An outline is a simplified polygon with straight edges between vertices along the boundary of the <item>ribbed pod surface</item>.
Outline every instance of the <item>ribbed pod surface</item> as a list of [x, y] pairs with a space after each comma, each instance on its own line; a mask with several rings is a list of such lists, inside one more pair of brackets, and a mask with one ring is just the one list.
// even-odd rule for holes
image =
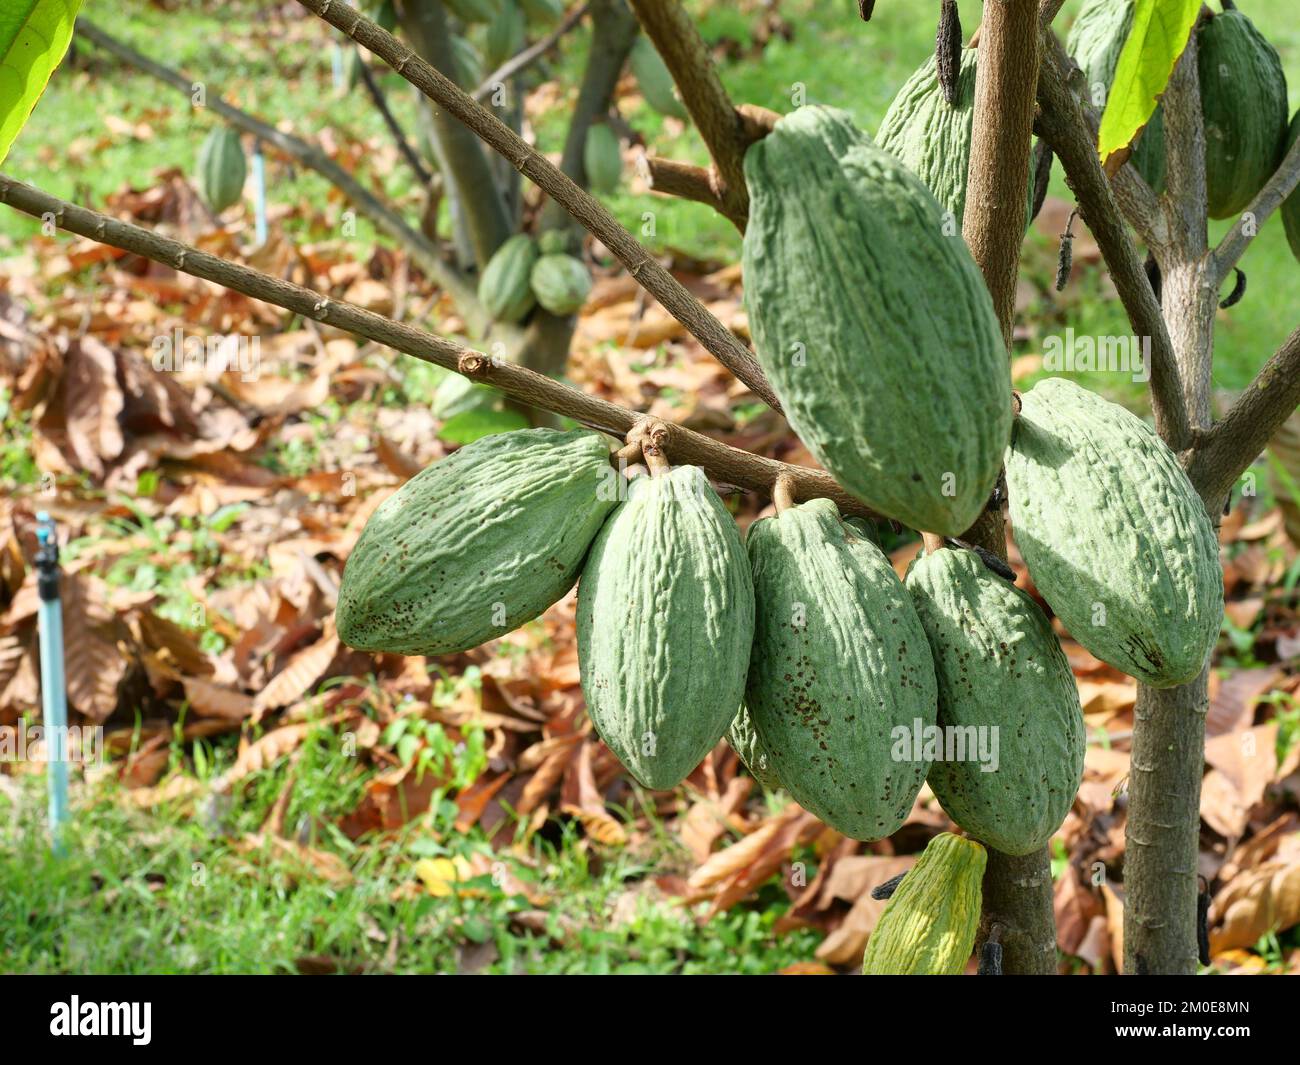
[[698, 467], [680, 466], [660, 476], [634, 479], [626, 500], [609, 519], [594, 542], [579, 585], [577, 622], [580, 668], [588, 713], [602, 739], [642, 785], [657, 789], [671, 788], [685, 778], [724, 735], [740, 707], [753, 637], [754, 593], [747, 560], [736, 525]]
[[908, 816], [930, 765], [912, 758], [912, 743], [905, 744], [906, 757], [895, 758], [898, 726], [908, 734], [935, 723], [936, 690], [933, 665], [922, 625], [903, 586], [882, 551], [841, 522], [833, 501], [818, 498], [753, 524], [748, 537], [757, 608], [754, 646], [746, 694], [747, 707], [778, 778], [800, 804], [842, 833], [858, 839], [878, 839], [893, 833]]
[[346, 564], [337, 609], [338, 632], [343, 641], [357, 649], [433, 655], [462, 651], [503, 635], [538, 615], [571, 589], [588, 548], [615, 501], [607, 445], [595, 432], [533, 429], [484, 437], [420, 472], [374, 510]]
[[1001, 852], [1021, 856], [1042, 847], [1065, 819], [1080, 784], [1086, 745], [1079, 697], [1071, 668], [1044, 614], [1029, 596], [988, 569], [974, 552], [945, 548], [917, 559], [905, 579], [926, 633], [934, 659], [938, 690], [938, 724], [945, 730], [960, 730], [965, 747], [959, 759], [934, 761], [926, 779], [945, 810], [966, 831]]
[[1222, 579], [1216, 535], [1203, 505], [1172, 452], [1147, 424], [1127, 410], [1063, 379], [1049, 377], [1025, 394], [1005, 466], [1014, 535], [1036, 586], [1076, 640], [1096, 656], [1152, 686], [1169, 688], [1198, 675], [1218, 634], [1222, 617]]
[[808, 105], [781, 119], [772, 133], [748, 149], [744, 164], [752, 204], [744, 244], [745, 299], [758, 356], [796, 431], [815, 456], [853, 494], [880, 511], [914, 527], [956, 536], [972, 524], [994, 486], [1010, 427], [1010, 391], [1005, 349], [986, 286], [959, 234], [945, 231], [942, 207], [899, 159], [861, 140], [840, 153], [835, 147], [848, 141], [841, 112]]

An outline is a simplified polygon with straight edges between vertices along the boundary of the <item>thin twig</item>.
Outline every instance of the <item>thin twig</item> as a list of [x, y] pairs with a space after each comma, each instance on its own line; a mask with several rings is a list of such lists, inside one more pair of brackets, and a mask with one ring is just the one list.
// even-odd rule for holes
[[[486, 384], [525, 404], [625, 434], [647, 416], [585, 394], [550, 377], [458, 345], [433, 334], [219, 257], [104, 214], [73, 205], [0, 172], [0, 201], [35, 218], [49, 217], [58, 228], [128, 251], [292, 312], [363, 337]], [[663, 423], [668, 437], [663, 446], [677, 463], [699, 465], [715, 480], [766, 493], [777, 477], [785, 472], [793, 479], [795, 497], [801, 500], [822, 497], [834, 499], [842, 513], [882, 520], [875, 513], [847, 493], [824, 471], [791, 465], [733, 448], [684, 427]]]
[[764, 402], [779, 412], [780, 404], [751, 352], [595, 200], [491, 113], [398, 40], [355, 9], [333, 0], [298, 0], [308, 9], [387, 62], [393, 69], [510, 161], [513, 166], [559, 203], [618, 258], [637, 282], [645, 287], [713, 356]]
[[1300, 138], [1296, 138], [1275, 172], [1243, 212], [1237, 223], [1223, 238], [1212, 254], [1213, 274], [1216, 284], [1221, 284], [1240, 259], [1250, 242], [1268, 217], [1274, 212], [1293, 190], [1300, 186]]
[[490, 74], [470, 95], [476, 101], [480, 102], [486, 99], [498, 85], [505, 83], [525, 70], [547, 53], [578, 23], [587, 12], [589, 4], [585, 2], [571, 10], [554, 30], [504, 63]]
[[368, 64], [358, 51], [357, 59], [363, 83], [374, 104], [379, 112], [403, 159], [411, 169], [421, 185], [427, 187], [432, 180], [433, 176], [420, 159], [391, 110], [384, 94]]
[[643, 28], [662, 57], [709, 152], [717, 172], [717, 191], [726, 208], [723, 212], [728, 218], [746, 218], [748, 211], [748, 194], [743, 171], [743, 159], [746, 147], [741, 120], [724, 87], [696, 25], [678, 0], [629, 0]]

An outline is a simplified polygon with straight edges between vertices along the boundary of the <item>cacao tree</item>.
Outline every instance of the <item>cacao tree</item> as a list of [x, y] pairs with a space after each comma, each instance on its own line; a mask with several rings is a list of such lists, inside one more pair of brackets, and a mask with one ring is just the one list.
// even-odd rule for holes
[[[1300, 400], [1300, 330], [1295, 331], [1221, 420], [1211, 416], [1210, 369], [1217, 294], [1253, 236], [1300, 183], [1300, 156], [1264, 41], [1233, 4], [1201, 15], [1173, 50], [1135, 148], [1130, 135], [1103, 168], [1096, 85], [1118, 80], [1140, 17], [1129, 0], [1092, 0], [1076, 23], [1073, 61], [1053, 30], [1060, 0], [989, 0], [972, 47], [960, 54], [954, 4], [941, 4], [938, 55], [908, 82], [875, 143], [840, 112], [808, 105], [783, 116], [730, 101], [692, 18], [673, 0], [592, 0], [593, 51], [558, 168], [520, 138], [517, 111], [476, 101], [451, 26], [480, 5], [399, 2], [392, 32], [356, 9], [322, 0], [299, 2], [396, 71], [426, 100], [428, 138], [448, 192], [463, 269], [430, 268], [457, 298], [478, 301], [469, 277], [492, 279], [480, 302], [499, 323], [527, 323], [515, 359], [497, 357], [233, 263], [0, 176], [0, 202], [82, 234], [387, 345], [588, 428], [523, 430], [474, 443], [416, 477], [375, 512], [348, 564], [337, 610], [340, 635], [356, 647], [429, 655], [470, 648], [536, 616], [579, 580], [579, 646], [584, 690], [595, 729], [646, 786], [672, 787], [725, 735], [748, 764], [850, 837], [878, 840], [902, 824], [925, 777], [967, 838], [939, 835], [895, 892], [867, 949], [867, 972], [959, 972], [978, 945], [982, 971], [1055, 972], [1048, 840], [1078, 788], [1084, 743], [1077, 693], [1045, 615], [1006, 580], [1006, 509], [1038, 589], [1084, 647], [1138, 679], [1126, 866], [1126, 972], [1194, 972], [1197, 963], [1196, 851], [1208, 665], [1223, 602], [1213, 529], [1235, 482]], [[826, 471], [782, 464], [582, 393], [556, 379], [584, 284], [570, 261], [576, 224], [589, 232], [754, 395], [785, 415]], [[1012, 397], [1008, 363], [1020, 249], [1038, 178], [1054, 155], [1098, 245], [1135, 333], [1150, 340], [1154, 433], [1135, 417], [1063, 381]], [[709, 203], [745, 234], [745, 285], [755, 350], [723, 326], [583, 189], [609, 179], [590, 134], [630, 53], [647, 96], [687, 112], [713, 159], [708, 169], [651, 157], [646, 167], [657, 190]], [[885, 741], [908, 716], [919, 725], [992, 726], [1015, 735], [995, 784], [965, 766], [887, 752]], [[905, 522], [924, 535], [924, 554], [901, 583], [860, 520]], [[741, 540], [707, 478], [771, 495], [776, 510]], [[516, 171], [547, 194], [537, 234], [519, 233]], [[1241, 215], [1217, 247], [1208, 247], [1207, 217]], [[321, 164], [311, 148], [260, 126], [257, 135]], [[500, 55], [518, 43], [517, 21], [492, 28]], [[422, 236], [389, 216], [388, 230], [417, 250]], [[613, 466], [600, 432], [623, 438]], [[629, 487], [620, 471], [631, 460], [646, 469]], [[658, 53], [634, 43], [638, 23]]]

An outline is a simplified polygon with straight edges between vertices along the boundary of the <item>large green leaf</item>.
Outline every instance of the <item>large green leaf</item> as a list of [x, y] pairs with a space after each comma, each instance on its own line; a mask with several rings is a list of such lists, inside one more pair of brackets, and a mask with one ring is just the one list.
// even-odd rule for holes
[[1121, 51], [1101, 122], [1099, 136], [1099, 152], [1104, 163], [1115, 152], [1129, 145], [1139, 131], [1150, 120], [1177, 60], [1186, 47], [1201, 4], [1201, 0], [1137, 0], [1131, 29]]
[[28, 119], [55, 68], [62, 59], [68, 47], [81, 0], [0, 0], [0, 163], [4, 159], [13, 141]]

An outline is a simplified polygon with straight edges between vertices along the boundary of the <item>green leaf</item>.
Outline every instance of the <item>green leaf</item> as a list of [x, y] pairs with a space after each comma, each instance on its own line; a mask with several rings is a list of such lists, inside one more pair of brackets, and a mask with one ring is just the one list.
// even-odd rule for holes
[[438, 434], [439, 439], [454, 445], [466, 445], [482, 437], [529, 427], [529, 422], [523, 415], [513, 410], [470, 410], [456, 415], [444, 422]]
[[1186, 47], [1201, 4], [1201, 0], [1138, 0], [1131, 29], [1122, 49], [1100, 127], [1098, 147], [1103, 163], [1115, 152], [1128, 146], [1154, 113], [1158, 98], [1164, 91], [1175, 64]]
[[15, 138], [27, 121], [54, 70], [65, 54], [71, 39], [74, 21], [82, 0], [5, 0], [0, 6], [0, 163], [4, 159]]

